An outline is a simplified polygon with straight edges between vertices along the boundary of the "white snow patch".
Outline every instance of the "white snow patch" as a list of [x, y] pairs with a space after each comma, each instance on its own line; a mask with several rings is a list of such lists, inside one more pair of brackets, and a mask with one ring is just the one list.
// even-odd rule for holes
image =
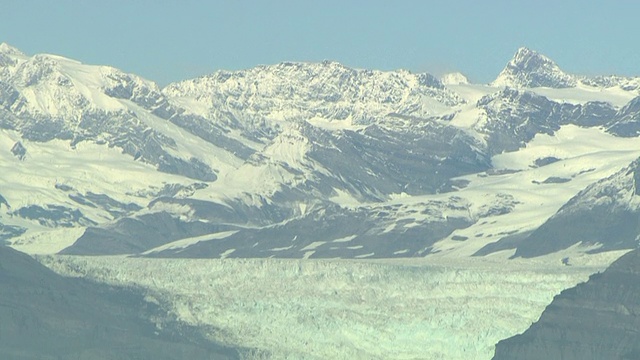
[[614, 107], [621, 107], [625, 105], [637, 95], [636, 93], [624, 90], [618, 87], [610, 88], [601, 88], [579, 85], [574, 88], [564, 88], [560, 89], [546, 88], [534, 88], [526, 90], [536, 94], [544, 96], [554, 101], [563, 103], [582, 104], [591, 101], [599, 101], [611, 103]]
[[229, 249], [220, 254], [220, 259], [225, 259], [231, 254], [237, 250], [233, 248], [232, 248], [230, 249]]
[[356, 235], [350, 235], [352, 236], [348, 236], [341, 238], [335, 239], [330, 242], [334, 243], [338, 243], [349, 242], [356, 238], [358, 236]]
[[360, 201], [347, 192], [340, 189], [334, 188], [336, 195], [330, 198], [329, 200], [341, 206], [348, 207], [356, 207], [362, 204]]
[[269, 251], [275, 251], [275, 252], [288, 250], [292, 248], [293, 248], [294, 245], [289, 245], [291, 246], [283, 247], [278, 247], [270, 249]]
[[397, 224], [395, 223], [390, 223], [382, 232], [382, 234], [388, 233], [392, 231], [396, 228]]
[[183, 249], [201, 242], [204, 242], [224, 239], [238, 232], [237, 229], [233, 231], [228, 231], [220, 232], [182, 239], [171, 242], [152, 249], [145, 252], [142, 254], [147, 254], [173, 249]]
[[315, 241], [301, 249], [300, 251], [303, 251], [314, 250], [318, 248], [320, 246], [327, 243], [327, 241]]
[[306, 120], [309, 123], [319, 128], [331, 131], [344, 130], [349, 130], [354, 131], [361, 130], [367, 127], [364, 125], [353, 124], [351, 116], [344, 120], [338, 120], [328, 119], [316, 116]]

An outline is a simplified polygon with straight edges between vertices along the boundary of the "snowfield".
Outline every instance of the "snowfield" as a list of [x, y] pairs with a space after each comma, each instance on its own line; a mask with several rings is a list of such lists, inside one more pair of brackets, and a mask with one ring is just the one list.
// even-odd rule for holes
[[42, 263], [63, 275], [80, 276], [110, 284], [146, 288], [151, 297], [163, 303], [182, 320], [205, 329], [212, 326], [221, 330], [208, 332], [207, 336], [223, 343], [257, 349], [246, 354], [246, 359], [491, 359], [497, 341], [524, 331], [536, 320], [555, 295], [564, 289], [586, 280], [590, 274], [601, 271], [624, 252], [611, 252], [572, 259], [573, 266], [563, 266], [558, 259], [514, 260], [475, 258], [455, 260], [434, 260], [416, 259], [368, 261], [348, 260], [226, 259], [150, 259], [119, 257], [89, 257], [45, 256], [38, 258]]

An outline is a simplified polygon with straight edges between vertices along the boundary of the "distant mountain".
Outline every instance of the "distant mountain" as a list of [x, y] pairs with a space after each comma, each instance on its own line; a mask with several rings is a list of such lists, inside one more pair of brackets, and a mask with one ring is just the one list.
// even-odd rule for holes
[[637, 91], [640, 87], [640, 78], [636, 77], [606, 76], [598, 76], [592, 77], [569, 74], [565, 72], [551, 59], [533, 50], [523, 47], [518, 49], [515, 55], [498, 76], [490, 85], [498, 87], [533, 88], [542, 87], [559, 89], [566, 88], [583, 87], [606, 88], [618, 87], [626, 91]]
[[592, 275], [588, 281], [566, 290], [556, 297], [543, 313], [538, 321], [522, 334], [500, 341], [496, 347], [494, 360], [510, 359], [531, 360], [561, 359], [568, 360], [589, 360], [612, 359], [628, 360], [640, 358], [640, 347], [638, 343], [638, 329], [640, 325], [640, 310], [638, 306], [640, 298], [640, 284], [637, 280], [640, 273], [640, 252], [635, 250], [619, 258], [603, 273]]
[[[586, 186], [614, 173], [640, 154], [631, 142], [640, 132], [640, 107], [633, 79], [611, 78], [596, 92], [584, 77], [564, 74], [551, 59], [522, 47], [492, 86], [472, 84], [459, 72], [439, 79], [427, 73], [353, 69], [332, 61], [317, 63], [286, 62], [237, 71], [223, 71], [159, 88], [155, 83], [110, 67], [87, 65], [55, 55], [29, 56], [5, 44], [0, 46], [0, 192], [0, 240], [26, 251], [74, 254], [135, 254], [147, 256], [230, 257], [407, 257], [463, 249], [468, 256], [505, 248], [502, 238], [529, 235]], [[536, 192], [543, 186], [555, 192], [544, 208], [533, 204], [532, 196], [522, 190]], [[551, 146], [538, 146], [539, 141], [574, 144], [559, 153]], [[600, 161], [600, 153], [610, 151], [609, 161]], [[501, 224], [499, 229], [484, 229], [493, 222]], [[558, 138], [568, 133], [585, 137]], [[510, 239], [508, 250], [517, 247]]]
[[[48, 359], [93, 359], [97, 360], [132, 359], [232, 359], [239, 358], [238, 350], [224, 347], [204, 340], [197, 332], [172, 320], [155, 305], [143, 300], [144, 294], [133, 291], [95, 284], [81, 279], [62, 278], [26, 255], [0, 245], [0, 280], [2, 287], [0, 294], [0, 358], [5, 359], [35, 360]], [[152, 324], [152, 317], [158, 323]]]
[[169, 84], [162, 92], [176, 104], [193, 104], [192, 108], [205, 117], [215, 118], [221, 112], [229, 112], [247, 130], [259, 130], [273, 122], [321, 119], [329, 120], [338, 125], [371, 125], [390, 113], [424, 118], [465, 102], [460, 96], [448, 89], [435, 77], [427, 73], [415, 74], [405, 71], [386, 72], [374, 70], [352, 69], [336, 62], [326, 61], [321, 63], [306, 63], [288, 62], [233, 72], [221, 71], [195, 79]]
[[563, 72], [554, 61], [545, 56], [527, 48], [522, 47], [518, 50], [512, 59], [498, 76], [491, 84], [493, 86], [501, 86], [531, 88], [539, 87], [560, 88], [574, 87], [578, 82], [576, 78]]
[[455, 85], [468, 84], [470, 83], [466, 76], [459, 72], [452, 72], [454, 73], [449, 73], [445, 74], [440, 77], [441, 82], [445, 85]]

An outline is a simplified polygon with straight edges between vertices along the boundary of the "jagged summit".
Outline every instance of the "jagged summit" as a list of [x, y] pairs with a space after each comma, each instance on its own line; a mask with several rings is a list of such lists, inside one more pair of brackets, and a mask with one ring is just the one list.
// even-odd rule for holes
[[525, 66], [531, 62], [534, 62], [534, 65], [538, 63], [543, 62], [555, 64], [552, 60], [545, 56], [537, 52], [526, 47], [520, 47], [517, 51], [512, 60], [516, 64], [521, 65], [525, 65]]
[[385, 71], [351, 68], [337, 62], [325, 61], [318, 63], [296, 62], [284, 62], [273, 65], [263, 65], [250, 69], [235, 71], [221, 71], [195, 79], [170, 84], [162, 90], [166, 97], [190, 102], [197, 101], [207, 114], [225, 108], [243, 123], [258, 118], [283, 120], [317, 118], [335, 120], [349, 120], [356, 124], [365, 125], [386, 114], [397, 113], [420, 117], [426, 117], [464, 103], [464, 99], [444, 86], [435, 76], [427, 73], [414, 74], [405, 70], [395, 71]]
[[24, 55], [21, 51], [16, 48], [11, 46], [5, 42], [1, 42], [3, 43], [0, 43], [0, 54], [15, 55]]
[[543, 87], [556, 88], [561, 88], [574, 87], [577, 83], [576, 78], [562, 71], [554, 61], [547, 57], [537, 52], [525, 47], [521, 47], [504, 69], [491, 84], [493, 86], [505, 86], [523, 88]]
[[3, 42], [4, 43], [0, 43], [0, 78], [6, 77], [9, 73], [7, 67], [14, 66], [17, 62], [17, 58], [23, 58], [26, 56], [17, 49]]

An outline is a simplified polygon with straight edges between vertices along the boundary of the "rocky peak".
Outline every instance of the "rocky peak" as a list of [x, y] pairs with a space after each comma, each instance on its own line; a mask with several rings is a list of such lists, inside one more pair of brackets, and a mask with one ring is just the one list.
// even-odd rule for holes
[[24, 56], [24, 55], [21, 51], [16, 48], [11, 46], [4, 42], [0, 43], [0, 55], [4, 54], [5, 55], [15, 55]]
[[348, 120], [355, 124], [369, 124], [390, 113], [421, 117], [425, 117], [463, 103], [463, 99], [448, 89], [436, 78], [429, 74], [416, 74], [406, 71], [382, 71], [350, 68], [336, 62], [327, 61], [319, 63], [288, 62], [232, 72], [224, 71], [192, 80], [171, 84], [161, 91], [170, 99], [197, 101], [209, 114], [214, 109], [230, 112], [246, 127], [256, 118], [279, 121], [295, 121], [302, 118], [321, 118], [329, 120]]
[[22, 161], [26, 158], [27, 149], [24, 146], [20, 141], [17, 141], [11, 149], [12, 154]]
[[491, 85], [493, 86], [532, 87], [566, 88], [576, 86], [577, 81], [574, 77], [563, 72], [553, 60], [535, 51], [522, 47], [516, 53], [512, 59]]

